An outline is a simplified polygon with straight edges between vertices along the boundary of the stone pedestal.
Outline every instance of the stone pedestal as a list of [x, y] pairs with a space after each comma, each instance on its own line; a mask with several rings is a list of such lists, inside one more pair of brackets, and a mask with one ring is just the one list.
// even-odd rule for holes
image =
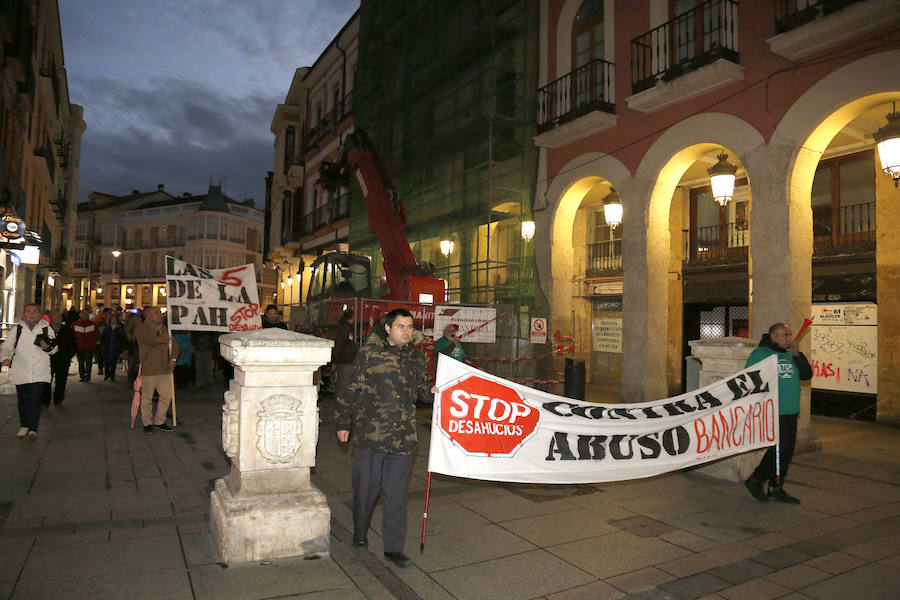
[[221, 558], [225, 563], [238, 563], [293, 556], [327, 555], [329, 551], [330, 511], [324, 494], [310, 483], [310, 467], [314, 466], [318, 429], [317, 389], [313, 384], [313, 371], [330, 360], [333, 341], [273, 328], [246, 333], [224, 335], [220, 339], [223, 356], [235, 366], [235, 377], [225, 395], [222, 430], [223, 446], [231, 461], [231, 473], [216, 482], [211, 497], [211, 530]]
[[[690, 341], [692, 357], [701, 363], [699, 375], [699, 388], [727, 377], [743, 369], [747, 359], [757, 344], [747, 338], [735, 337], [725, 337]], [[709, 476], [732, 481], [743, 481], [752, 473], [765, 450], [754, 450], [709, 463], [695, 469], [693, 471]]]

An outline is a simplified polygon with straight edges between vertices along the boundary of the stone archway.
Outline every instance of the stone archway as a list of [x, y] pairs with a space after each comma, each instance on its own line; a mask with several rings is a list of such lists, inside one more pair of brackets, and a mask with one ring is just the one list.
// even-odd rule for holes
[[[549, 185], [545, 195], [549, 203], [548, 210], [535, 212], [535, 218], [538, 232], [548, 232], [549, 235], [535, 237], [536, 257], [541, 286], [550, 301], [551, 309], [551, 328], [571, 329], [572, 315], [575, 310], [576, 322], [586, 323], [590, 312], [589, 302], [573, 298], [573, 280], [577, 274], [576, 244], [584, 245], [584, 240], [573, 234], [577, 215], [584, 199], [595, 187], [602, 184], [611, 185], [618, 190], [625, 209], [625, 220], [630, 211], [627, 192], [631, 179], [628, 169], [618, 160], [610, 156], [597, 153], [588, 153], [577, 157], [563, 167]], [[579, 335], [584, 349], [585, 334], [582, 330]]]
[[[680, 331], [676, 332], [670, 326], [670, 310], [675, 310], [670, 299], [681, 283], [671, 276], [672, 240], [670, 234], [671, 203], [676, 186], [687, 168], [711, 149], [719, 147], [727, 149], [747, 167], [748, 176], [752, 181], [754, 177], [745, 158], [764, 147], [764, 139], [756, 129], [736, 116], [718, 113], [705, 113], [688, 118], [668, 129], [648, 150], [637, 169], [631, 194], [639, 202], [630, 218], [624, 219], [623, 258], [625, 275], [623, 321], [623, 352], [629, 359], [623, 365], [622, 398], [632, 402], [652, 401], [669, 395], [669, 372], [674, 366], [675, 343], [680, 356]], [[680, 315], [680, 295], [677, 300]]]
[[[810, 199], [814, 174], [825, 149], [839, 132], [860, 115], [875, 107], [900, 100], [900, 73], [885, 66], [900, 63], [900, 51], [895, 50], [866, 57], [837, 69], [816, 83], [793, 104], [779, 123], [770, 145], [773, 151], [785, 158], [786, 169], [782, 176], [781, 197], [786, 199], [785, 204], [800, 213], [811, 214]], [[878, 316], [878, 382], [877, 419], [882, 423], [900, 426], [900, 355], [893, 351], [900, 337], [900, 322], [893, 317], [900, 308], [900, 300], [895, 291], [900, 282], [900, 194], [887, 177], [878, 173], [875, 178], [876, 192], [876, 268]], [[775, 305], [787, 302], [791, 307], [790, 317], [796, 321], [808, 316], [811, 307], [810, 290], [797, 289], [788, 291], [775, 289], [756, 298], [760, 313], [771, 313]], [[790, 259], [799, 268], [798, 258]]]

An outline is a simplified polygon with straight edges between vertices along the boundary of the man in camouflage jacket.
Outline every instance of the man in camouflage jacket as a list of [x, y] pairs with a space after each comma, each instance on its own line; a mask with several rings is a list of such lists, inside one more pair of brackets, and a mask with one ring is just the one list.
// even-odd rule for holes
[[354, 452], [352, 477], [354, 530], [353, 544], [358, 547], [367, 546], [367, 534], [373, 510], [380, 493], [383, 499], [383, 528], [384, 556], [398, 566], [406, 566], [411, 563], [402, 550], [406, 533], [408, 483], [417, 442], [415, 412], [417, 398], [425, 398], [436, 390], [426, 376], [425, 356], [412, 344], [413, 318], [410, 312], [399, 307], [386, 315], [383, 336], [377, 331], [370, 336], [358, 353], [346, 380], [338, 383], [336, 425], [338, 439], [345, 443], [352, 437]]

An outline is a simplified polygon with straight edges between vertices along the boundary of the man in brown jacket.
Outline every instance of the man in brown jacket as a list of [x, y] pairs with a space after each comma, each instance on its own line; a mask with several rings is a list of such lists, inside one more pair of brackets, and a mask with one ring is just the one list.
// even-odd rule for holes
[[[141, 392], [141, 416], [145, 433], [151, 433], [154, 429], [167, 432], [172, 431], [172, 427], [166, 424], [166, 415], [172, 399], [172, 376], [179, 353], [178, 345], [168, 334], [163, 323], [163, 318], [159, 307], [151, 306], [144, 309], [144, 322], [135, 328], [135, 338], [138, 344], [143, 386]], [[159, 398], [155, 418], [152, 418], [152, 403], [154, 392], [158, 393]]]

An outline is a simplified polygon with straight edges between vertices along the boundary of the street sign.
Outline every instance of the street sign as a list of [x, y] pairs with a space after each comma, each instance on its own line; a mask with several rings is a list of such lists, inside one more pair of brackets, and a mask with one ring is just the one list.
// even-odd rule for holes
[[530, 342], [536, 344], [545, 344], [547, 340], [547, 322], [546, 318], [531, 318], [530, 338]]

